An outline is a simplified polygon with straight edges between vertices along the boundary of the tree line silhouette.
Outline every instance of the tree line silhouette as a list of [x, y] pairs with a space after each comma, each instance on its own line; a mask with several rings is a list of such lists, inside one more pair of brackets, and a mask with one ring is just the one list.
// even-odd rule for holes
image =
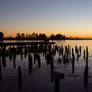
[[27, 32], [27, 34], [23, 33], [16, 33], [16, 36], [14, 37], [10, 36], [6, 37], [4, 37], [4, 33], [2, 32], [0, 32], [0, 41], [2, 42], [4, 40], [46, 40], [44, 41], [49, 40], [92, 40], [92, 38], [87, 38], [73, 37], [66, 37], [65, 35], [59, 34], [52, 34], [49, 36], [48, 36], [44, 33], [38, 33], [40, 34], [36, 33], [33, 32], [32, 34], [28, 34]]
[[2, 43], [3, 38], [4, 40], [4, 36], [3, 32], [0, 32], [0, 40]]
[[49, 36], [45, 35], [47, 34], [42, 33], [38, 34], [39, 33], [35, 33], [33, 32], [32, 34], [18, 33], [17, 32], [16, 37], [4, 37], [4, 33], [2, 32], [0, 32], [0, 38], [1, 42], [3, 40], [65, 40], [65, 35], [59, 34], [55, 34], [57, 35], [52, 34]]

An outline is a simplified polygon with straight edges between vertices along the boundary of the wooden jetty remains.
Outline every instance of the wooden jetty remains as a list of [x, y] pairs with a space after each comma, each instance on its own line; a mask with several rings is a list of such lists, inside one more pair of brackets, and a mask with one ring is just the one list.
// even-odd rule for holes
[[20, 48], [18, 49], [24, 48], [26, 52], [26, 50], [27, 48], [32, 51], [34, 52], [39, 50], [38, 49], [41, 51], [41, 50], [44, 51], [48, 50], [49, 47], [54, 47], [55, 42], [43, 41], [35, 41], [25, 42], [21, 42], [17, 41], [15, 42], [4, 42], [0, 43], [0, 48], [6, 50], [7, 46], [9, 48]]
[[40, 44], [45, 45], [49, 45], [47, 44], [52, 45], [53, 44], [54, 46], [55, 42], [45, 42], [41, 41], [43, 42], [4, 42], [0, 43], [0, 47], [15, 46], [19, 46], [30, 45], [38, 45]]
[[41, 42], [4, 42], [0, 43], [0, 47], [15, 46], [19, 46], [32, 45], [54, 45], [56, 43], [54, 42], [47, 42], [43, 41]]

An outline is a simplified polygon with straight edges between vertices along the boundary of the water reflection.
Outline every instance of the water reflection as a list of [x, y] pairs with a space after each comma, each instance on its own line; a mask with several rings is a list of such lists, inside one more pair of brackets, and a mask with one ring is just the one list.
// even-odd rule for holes
[[22, 88], [22, 73], [20, 65], [18, 68], [18, 85], [20, 91]]
[[84, 86], [86, 90], [88, 86], [88, 66], [86, 64], [84, 72]]
[[1, 56], [0, 58], [0, 82], [2, 79], [2, 75], [1, 64]]

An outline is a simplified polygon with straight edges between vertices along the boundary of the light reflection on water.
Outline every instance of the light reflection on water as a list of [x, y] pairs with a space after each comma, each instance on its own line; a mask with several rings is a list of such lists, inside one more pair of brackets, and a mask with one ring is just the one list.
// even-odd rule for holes
[[92, 40], [64, 40], [66, 41], [63, 40], [61, 41], [55, 41], [55, 43], [59, 46], [63, 45], [64, 46], [69, 45], [74, 48], [76, 46], [81, 46], [83, 50], [84, 49], [86, 48], [87, 45], [89, 50], [89, 55], [92, 56]]

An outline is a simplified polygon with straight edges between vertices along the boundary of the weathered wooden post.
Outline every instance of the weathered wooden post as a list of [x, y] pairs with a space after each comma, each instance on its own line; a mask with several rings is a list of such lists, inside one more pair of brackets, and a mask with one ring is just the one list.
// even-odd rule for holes
[[88, 47], [86, 47], [86, 64], [88, 67]]
[[80, 55], [81, 57], [81, 49], [82, 49], [80, 45], [79, 49]]
[[38, 60], [38, 67], [40, 68], [41, 67], [41, 63], [40, 56], [39, 54], [37, 58]]
[[13, 46], [13, 65], [15, 70], [16, 66], [16, 62], [15, 64], [16, 54], [16, 50]]
[[22, 44], [20, 48], [21, 50], [21, 60], [23, 60], [23, 48]]
[[25, 59], [27, 55], [27, 47], [25, 43]]
[[12, 49], [10, 45], [9, 47], [9, 59], [11, 62], [12, 58]]
[[74, 49], [72, 47], [72, 56], [74, 53]]
[[85, 60], [85, 49], [83, 52], [83, 57]]
[[79, 61], [79, 50], [77, 50], [77, 61]]

